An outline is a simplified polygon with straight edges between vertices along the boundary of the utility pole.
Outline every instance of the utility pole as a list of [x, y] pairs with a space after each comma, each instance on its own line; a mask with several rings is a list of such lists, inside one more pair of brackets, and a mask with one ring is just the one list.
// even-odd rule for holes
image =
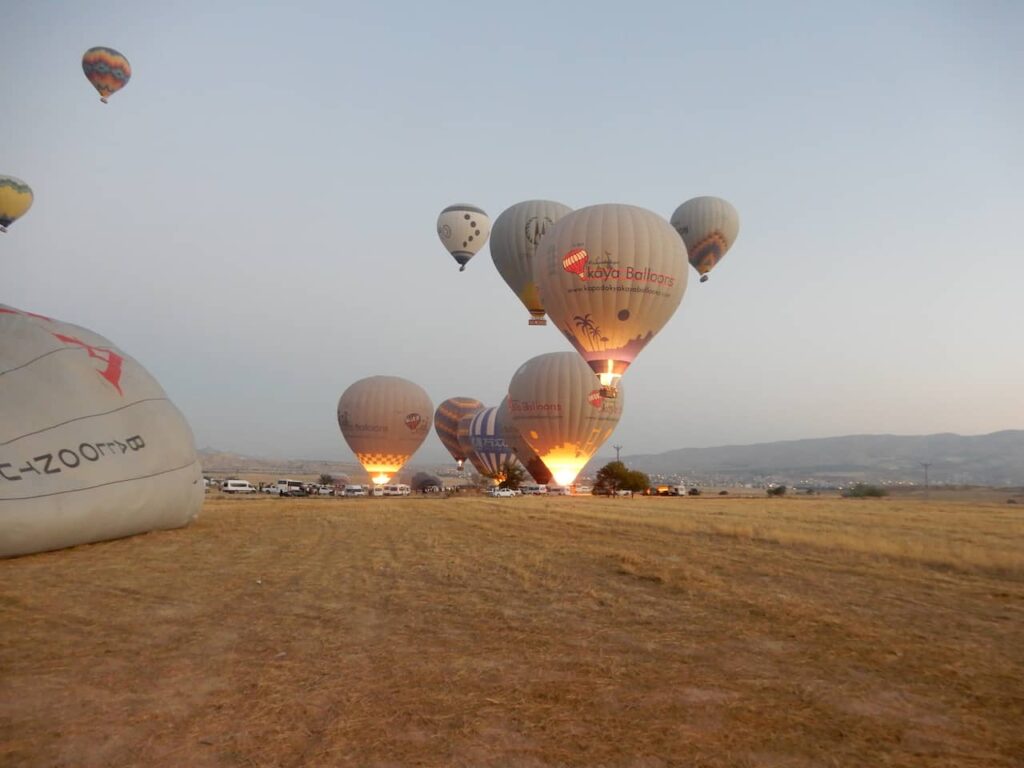
[[622, 447], [621, 445], [613, 445], [615, 446], [611, 446], [615, 449], [616, 453], [616, 462], [620, 461], [619, 455], [620, 457], [620, 451]]
[[925, 474], [925, 501], [929, 500], [930, 495], [929, 490], [929, 469], [932, 463], [928, 462], [921, 462], [921, 466], [924, 468]]

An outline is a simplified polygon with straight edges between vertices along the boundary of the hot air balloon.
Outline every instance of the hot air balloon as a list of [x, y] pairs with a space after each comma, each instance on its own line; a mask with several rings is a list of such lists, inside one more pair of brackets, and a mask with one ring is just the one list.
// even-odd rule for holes
[[156, 381], [136, 360], [107, 339], [84, 328], [0, 304], [0, 464], [0, 557], [21, 555], [188, 525], [198, 514], [204, 498], [202, 471], [189, 424]]
[[486, 243], [490, 232], [490, 220], [485, 211], [475, 206], [467, 204], [457, 204], [445, 208], [440, 214], [437, 221], [437, 232], [442, 242], [461, 267], [459, 271], [464, 271], [467, 263]]
[[639, 353], [672, 316], [682, 300], [688, 277], [684, 244], [669, 223], [652, 211], [628, 205], [609, 204], [587, 207], [565, 215], [545, 236], [535, 260], [535, 276], [547, 314], [598, 376], [604, 397], [614, 397], [616, 383]]
[[430, 430], [433, 406], [428, 395], [419, 385], [402, 378], [390, 376], [374, 376], [359, 380], [348, 387], [338, 400], [337, 415], [340, 428], [346, 441], [376, 485], [387, 483], [402, 467], [421, 445]]
[[93, 47], [86, 51], [82, 59], [82, 67], [86, 77], [99, 93], [103, 103], [107, 103], [109, 96], [123, 88], [131, 78], [131, 68], [127, 59], [119, 52], [111, 48], [103, 47]]
[[[507, 396], [498, 408], [497, 421], [500, 434], [511, 448], [513, 453], [534, 480], [541, 485], [545, 485], [552, 481], [553, 475], [551, 471], [527, 442], [523, 438], [517, 426], [511, 417]], [[576, 354], [566, 352], [578, 360], [580, 365], [584, 365]], [[587, 369], [588, 376], [592, 379], [591, 372]]]
[[6, 232], [8, 227], [27, 212], [33, 203], [34, 198], [31, 188], [23, 181], [12, 176], [0, 175], [0, 232]]
[[617, 398], [606, 398], [602, 396], [590, 368], [576, 353], [567, 351], [540, 355], [524, 363], [513, 376], [509, 384], [508, 409], [511, 420], [521, 436], [551, 472], [559, 485], [570, 486], [578, 474], [614, 430], [620, 418], [624, 403], [621, 387]]
[[504, 470], [507, 464], [517, 462], [511, 448], [502, 436], [498, 421], [498, 407], [489, 407], [472, 416], [469, 433], [474, 452], [486, 469], [485, 475], [497, 481], [504, 480]]
[[484, 476], [488, 476], [490, 470], [488, 468], [476, 453], [473, 447], [470, 433], [473, 417], [478, 413], [484, 409], [482, 405], [479, 410], [475, 411], [464, 416], [459, 420], [457, 431], [457, 440], [460, 452], [467, 458], [479, 474]]
[[735, 241], [739, 230], [739, 219], [737, 211], [728, 201], [715, 197], [705, 196], [691, 199], [680, 205], [671, 216], [671, 223], [682, 238], [687, 248], [689, 261], [701, 276], [700, 281], [707, 282], [708, 274], [723, 257]]
[[453, 397], [442, 402], [438, 407], [434, 415], [434, 428], [442, 443], [456, 461], [459, 472], [463, 469], [464, 461], [470, 456], [463, 449], [459, 442], [458, 435], [459, 422], [465, 416], [474, 414], [485, 407], [483, 403], [476, 399], [465, 397]]
[[493, 262], [504, 280], [531, 314], [529, 325], [546, 325], [544, 306], [540, 298], [533, 272], [534, 257], [541, 238], [559, 219], [571, 212], [571, 208], [560, 203], [543, 200], [531, 200], [516, 204], [502, 212], [495, 221], [490, 238], [490, 250]]

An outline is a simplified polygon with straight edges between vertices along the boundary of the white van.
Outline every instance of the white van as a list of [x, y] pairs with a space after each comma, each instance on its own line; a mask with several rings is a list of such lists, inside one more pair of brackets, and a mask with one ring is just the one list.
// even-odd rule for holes
[[349, 497], [364, 496], [368, 495], [364, 487], [360, 485], [346, 485], [344, 489], [344, 496]]
[[304, 496], [308, 495], [305, 490], [304, 485], [301, 481], [289, 479], [278, 479], [276, 485], [278, 494], [282, 496]]
[[221, 490], [225, 493], [257, 493], [257, 488], [247, 481], [241, 480], [224, 480], [221, 486]]
[[383, 485], [383, 496], [405, 496], [410, 495], [411, 491], [410, 485], [402, 484]]
[[548, 493], [548, 489], [547, 486], [532, 484], [520, 485], [520, 489], [523, 495], [539, 495]]

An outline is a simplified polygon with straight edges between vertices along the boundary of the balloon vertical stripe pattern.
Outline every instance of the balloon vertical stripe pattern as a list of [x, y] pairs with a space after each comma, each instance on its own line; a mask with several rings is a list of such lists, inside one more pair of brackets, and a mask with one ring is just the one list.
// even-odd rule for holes
[[486, 475], [497, 480], [504, 479], [502, 474], [505, 464], [516, 460], [511, 448], [500, 432], [498, 422], [498, 407], [491, 407], [483, 410], [472, 417], [469, 433], [474, 452], [486, 470]]
[[127, 84], [131, 77], [131, 67], [126, 57], [116, 50], [106, 47], [93, 47], [86, 51], [82, 59], [82, 66], [84, 74], [100, 95], [102, 103], [107, 103], [108, 98]]
[[463, 468], [464, 461], [469, 457], [469, 453], [465, 452], [459, 442], [458, 434], [459, 422], [465, 416], [474, 414], [484, 408], [483, 402], [473, 398], [465, 397], [455, 397], [444, 400], [438, 407], [434, 415], [434, 425], [436, 433], [444, 446], [456, 461], [459, 471]]

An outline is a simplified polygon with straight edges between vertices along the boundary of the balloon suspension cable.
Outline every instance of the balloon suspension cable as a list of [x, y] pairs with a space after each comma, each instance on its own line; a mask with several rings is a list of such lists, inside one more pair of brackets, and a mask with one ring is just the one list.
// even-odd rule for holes
[[700, 282], [702, 283], [707, 282], [709, 277], [707, 274], [703, 274], [700, 278]]

